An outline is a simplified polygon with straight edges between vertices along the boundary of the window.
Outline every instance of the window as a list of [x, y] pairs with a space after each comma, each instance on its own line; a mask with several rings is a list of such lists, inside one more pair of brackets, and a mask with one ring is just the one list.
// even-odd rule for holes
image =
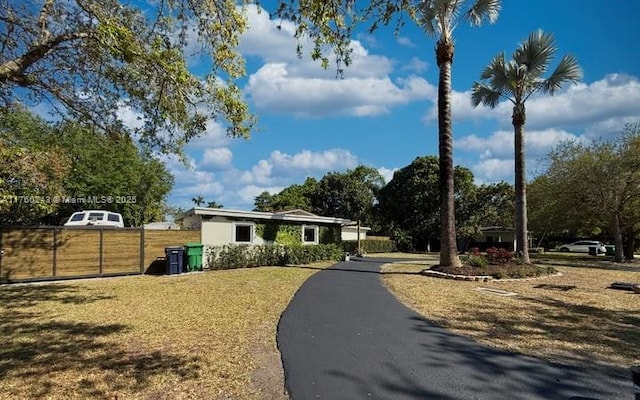
[[318, 241], [318, 226], [309, 226], [303, 225], [302, 229], [303, 239], [303, 243], [308, 244], [312, 243], [317, 245]]
[[253, 224], [247, 223], [238, 223], [234, 225], [234, 241], [237, 243], [253, 243]]
[[82, 221], [84, 217], [84, 213], [80, 212], [82, 213], [74, 213], [71, 218], [70, 221], [74, 222], [77, 221]]
[[102, 221], [104, 217], [104, 213], [89, 213], [88, 221]]
[[120, 216], [117, 214], [109, 213], [108, 216], [108, 221], [116, 222], [120, 222]]

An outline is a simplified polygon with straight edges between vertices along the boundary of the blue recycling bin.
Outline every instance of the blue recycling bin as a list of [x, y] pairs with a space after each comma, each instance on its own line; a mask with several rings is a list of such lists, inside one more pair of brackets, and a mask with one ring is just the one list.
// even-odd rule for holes
[[166, 265], [166, 274], [170, 275], [179, 274], [183, 272], [184, 259], [184, 248], [181, 246], [176, 246], [172, 247], [165, 247]]

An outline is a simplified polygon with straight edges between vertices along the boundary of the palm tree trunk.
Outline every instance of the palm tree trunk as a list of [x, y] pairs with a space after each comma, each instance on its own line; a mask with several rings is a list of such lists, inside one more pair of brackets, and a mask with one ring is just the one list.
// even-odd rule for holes
[[523, 103], [514, 107], [512, 119], [515, 136], [515, 198], [515, 216], [516, 252], [517, 256], [521, 258], [524, 263], [530, 263], [528, 239], [528, 228], [526, 192], [525, 146], [524, 141], [525, 108]]
[[451, 111], [451, 67], [453, 59], [454, 46], [452, 42], [442, 39], [437, 43], [436, 54], [439, 70], [438, 105], [439, 156], [439, 180], [441, 235], [440, 265], [455, 267], [461, 267], [461, 262], [457, 253], [455, 218], [454, 178]]

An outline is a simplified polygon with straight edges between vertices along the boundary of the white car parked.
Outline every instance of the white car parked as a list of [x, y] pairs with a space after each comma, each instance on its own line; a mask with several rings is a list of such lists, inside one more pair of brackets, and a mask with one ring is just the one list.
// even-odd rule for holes
[[564, 252], [568, 252], [589, 253], [589, 247], [595, 247], [598, 254], [606, 253], [606, 248], [603, 243], [598, 241], [583, 240], [567, 244], [563, 244], [565, 245], [560, 246], [559, 250]]
[[124, 227], [123, 219], [121, 214], [102, 210], [87, 210], [85, 211], [76, 212], [72, 214], [64, 225], [65, 226], [100, 226], [122, 228]]

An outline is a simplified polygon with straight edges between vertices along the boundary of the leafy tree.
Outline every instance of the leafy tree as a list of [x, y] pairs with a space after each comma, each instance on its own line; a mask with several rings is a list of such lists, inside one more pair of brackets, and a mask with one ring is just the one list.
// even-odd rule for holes
[[[573, 141], [560, 144], [548, 156], [549, 166], [545, 175], [538, 178], [547, 197], [542, 205], [552, 204], [550, 208], [546, 210], [547, 220], [554, 219], [557, 229], [578, 229], [609, 228], [616, 246], [615, 261], [621, 261], [625, 258], [632, 258], [635, 247], [635, 239], [640, 232], [640, 213], [637, 208], [640, 204], [640, 124], [631, 124], [626, 126], [621, 137], [615, 140], [585, 144]], [[561, 218], [564, 213], [571, 218]], [[540, 209], [541, 205], [536, 205], [534, 209]], [[622, 253], [626, 247], [627, 253]], [[542, 196], [538, 193], [536, 198]]]
[[[185, 141], [206, 131], [208, 119], [227, 121], [230, 136], [248, 137], [254, 122], [234, 80], [244, 74], [244, 61], [234, 48], [247, 24], [236, 2], [217, 0], [173, 1], [154, 2], [152, 10], [143, 4], [111, 0], [36, 1], [32, 0], [13, 1], [3, 1], [0, 19], [0, 108], [17, 102], [50, 103], [58, 116], [82, 122], [105, 132], [121, 131], [126, 127], [120, 111], [128, 109], [141, 114], [139, 122], [132, 132], [145, 146], [167, 152], [179, 152]], [[196, 76], [188, 70], [187, 57], [200, 56], [210, 59], [212, 68], [208, 76]]]
[[254, 201], [255, 211], [272, 212], [297, 209], [301, 209], [309, 212], [313, 212], [312, 199], [318, 187], [318, 181], [312, 177], [308, 177], [302, 185], [294, 184], [284, 189], [280, 192], [274, 195], [264, 192], [257, 196]]
[[371, 224], [373, 221], [371, 217], [373, 208], [377, 193], [384, 184], [384, 179], [375, 168], [360, 166], [342, 173], [334, 172], [325, 175], [319, 182], [317, 188], [312, 199], [313, 209], [315, 213], [322, 215], [340, 217], [361, 221], [366, 224]]
[[515, 219], [516, 237], [516, 251], [522, 255], [524, 262], [529, 263], [528, 243], [525, 155], [524, 136], [524, 127], [526, 119], [525, 102], [535, 93], [554, 95], [565, 82], [577, 82], [581, 79], [582, 73], [576, 59], [571, 55], [565, 55], [556, 68], [547, 78], [543, 76], [547, 71], [557, 49], [552, 35], [539, 30], [531, 34], [514, 52], [510, 61], [506, 62], [504, 53], [497, 55], [484, 70], [481, 75], [482, 82], [474, 82], [472, 92], [472, 103], [475, 108], [481, 103], [491, 108], [495, 108], [501, 100], [509, 100], [513, 105], [512, 121], [515, 135], [515, 167], [516, 215]]
[[513, 186], [505, 182], [490, 184], [484, 184], [477, 187], [469, 188], [464, 192], [466, 196], [458, 201], [456, 209], [456, 219], [458, 222], [458, 237], [470, 239], [480, 232], [480, 228], [490, 226], [495, 226], [512, 227], [514, 218], [514, 193]]
[[362, 23], [367, 23], [371, 32], [381, 26], [396, 21], [396, 31], [401, 28], [407, 15], [423, 28], [430, 37], [438, 37], [436, 48], [436, 58], [440, 73], [439, 78], [438, 105], [440, 184], [439, 196], [441, 204], [441, 243], [440, 264], [447, 266], [460, 266], [456, 245], [454, 178], [451, 112], [451, 68], [454, 52], [453, 32], [458, 23], [458, 18], [465, 6], [470, 5], [463, 17], [473, 26], [477, 26], [486, 21], [493, 23], [497, 19], [501, 5], [500, 0], [425, 0], [419, 1], [401, 0], [373, 1], [359, 4], [352, 0], [347, 0], [327, 2], [322, 0], [312, 1], [279, 0], [278, 16], [292, 20], [298, 24], [296, 34], [299, 38], [306, 35], [314, 39], [314, 48], [311, 53], [312, 59], [321, 59], [324, 66], [328, 66], [328, 56], [322, 51], [326, 44], [332, 44], [338, 66], [338, 73], [342, 72], [342, 64], [348, 65], [350, 61], [350, 52], [349, 41], [356, 26]]
[[[439, 238], [440, 227], [439, 176], [439, 162], [437, 157], [433, 156], [418, 157], [409, 165], [395, 172], [392, 180], [378, 192], [378, 208], [381, 212], [386, 231], [405, 242], [411, 242], [411, 249], [430, 249], [430, 244]], [[468, 198], [473, 188], [473, 174], [466, 168], [457, 166], [454, 171], [456, 182], [456, 190], [455, 195], [458, 200], [458, 205], [468, 204]]]
[[[34, 116], [24, 109], [17, 108], [0, 113], [0, 124], [2, 131], [2, 138], [7, 146], [8, 156], [3, 160], [29, 169], [31, 178], [40, 177], [41, 182], [37, 184], [38, 191], [34, 191], [29, 179], [11, 179], [13, 186], [4, 186], [3, 190], [15, 195], [40, 195], [37, 205], [23, 206], [19, 212], [15, 208], [10, 215], [11, 223], [39, 223], [58, 224], [68, 217], [71, 213], [80, 209], [99, 208], [122, 213], [128, 225], [138, 226], [161, 217], [161, 206], [173, 185], [173, 179], [161, 161], [139, 150], [126, 135], [105, 136], [74, 122], [63, 122], [54, 126]], [[7, 175], [15, 172], [9, 168]]]
[[0, 224], [4, 225], [21, 224], [34, 224], [41, 218], [57, 210], [59, 204], [52, 200], [64, 194], [63, 180], [70, 167], [70, 161], [62, 149], [56, 146], [46, 146], [30, 140], [25, 140], [25, 136], [30, 137], [36, 137], [46, 132], [49, 128], [45, 121], [34, 116], [22, 109], [18, 108], [10, 111], [5, 109], [0, 112]]

